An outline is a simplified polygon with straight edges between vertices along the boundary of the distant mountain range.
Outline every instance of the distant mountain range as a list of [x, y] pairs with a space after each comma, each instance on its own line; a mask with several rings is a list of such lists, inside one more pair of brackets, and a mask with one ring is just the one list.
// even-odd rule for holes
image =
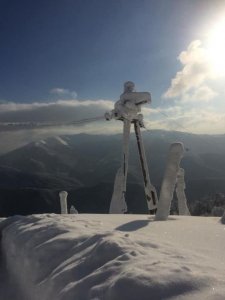
[[[107, 212], [113, 188], [114, 177], [120, 165], [122, 135], [92, 135], [80, 134], [72, 136], [63, 136], [52, 138], [29, 144], [6, 154], [0, 156], [0, 216], [18, 213], [23, 214], [46, 211], [59, 212], [58, 193], [61, 189], [69, 191], [69, 204], [73, 204], [82, 212]], [[186, 151], [181, 164], [186, 173], [186, 191], [190, 204], [208, 195], [213, 195], [217, 193], [225, 193], [225, 135], [196, 135], [187, 133], [153, 130], [149, 132], [143, 132], [143, 136], [146, 147], [146, 153], [150, 171], [151, 180], [159, 192], [164, 171], [169, 147], [172, 142], [183, 141]], [[130, 145], [130, 159], [127, 194], [128, 207], [130, 211], [139, 213], [147, 211], [142, 186], [142, 177], [135, 138], [132, 134]]]

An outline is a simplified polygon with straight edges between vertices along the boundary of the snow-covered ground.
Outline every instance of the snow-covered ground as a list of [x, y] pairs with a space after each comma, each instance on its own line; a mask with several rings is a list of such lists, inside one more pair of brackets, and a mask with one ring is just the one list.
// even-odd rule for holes
[[177, 299], [220, 300], [225, 299], [225, 225], [221, 223], [217, 217], [191, 217], [171, 216], [168, 221], [154, 221], [153, 216], [143, 215], [99, 215], [81, 214], [66, 215], [44, 214], [24, 217], [20, 216], [11, 217], [0, 222], [2, 236], [1, 243], [2, 247], [0, 296], [0, 300], [53, 300], [138, 300]]

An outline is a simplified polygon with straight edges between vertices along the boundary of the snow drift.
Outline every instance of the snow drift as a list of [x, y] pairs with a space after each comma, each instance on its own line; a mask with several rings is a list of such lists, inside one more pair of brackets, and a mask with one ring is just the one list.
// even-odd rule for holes
[[[47, 300], [53, 299], [60, 300], [119, 300], [126, 299], [133, 300], [140, 299], [145, 300], [156, 299], [207, 299], [222, 300], [225, 296], [225, 226], [215, 217], [206, 218], [200, 217], [175, 216], [164, 222], [153, 221], [153, 217], [145, 215], [66, 215], [44, 214], [45, 215], [16, 216], [3, 220], [0, 224], [2, 236], [2, 253], [7, 267], [8, 273], [1, 274], [2, 277], [10, 276], [12, 282], [18, 287], [16, 295], [12, 298], [0, 298], [6, 300], [12, 299]], [[4, 295], [5, 284], [0, 291], [1, 295]]]

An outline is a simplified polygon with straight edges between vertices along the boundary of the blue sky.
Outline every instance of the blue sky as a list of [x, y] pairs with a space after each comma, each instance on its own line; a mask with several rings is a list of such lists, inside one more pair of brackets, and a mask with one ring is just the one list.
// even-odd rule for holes
[[[202, 122], [215, 121], [215, 129], [209, 133], [222, 133], [225, 122], [225, 115], [220, 113], [225, 109], [223, 102], [223, 84], [224, 78], [217, 76], [213, 78], [212, 74], [205, 70], [206, 60], [201, 63], [201, 71], [196, 82], [193, 76], [193, 70], [186, 75], [186, 70], [195, 69], [199, 72], [199, 60], [195, 59], [196, 53], [203, 54], [205, 48], [204, 41], [206, 34], [214, 24], [225, 15], [225, 0], [109, 0], [10, 0], [0, 0], [0, 104], [1, 118], [9, 105], [9, 110], [24, 110], [25, 104], [42, 103], [46, 108], [46, 103], [57, 103], [62, 100], [96, 101], [100, 99], [113, 101], [117, 100], [122, 90], [123, 81], [131, 80], [135, 82], [138, 91], [151, 91], [153, 100], [152, 107], [167, 114], [172, 119], [180, 122], [191, 131], [195, 131], [196, 125], [189, 123], [198, 110], [206, 110], [206, 114], [196, 121], [199, 126], [197, 132], [208, 132], [207, 126], [203, 127]], [[154, 127], [168, 128], [168, 121], [161, 121], [154, 110], [152, 117]], [[186, 53], [187, 60], [179, 58], [182, 53]], [[197, 83], [189, 84], [189, 76]], [[187, 110], [193, 114], [187, 116]]]

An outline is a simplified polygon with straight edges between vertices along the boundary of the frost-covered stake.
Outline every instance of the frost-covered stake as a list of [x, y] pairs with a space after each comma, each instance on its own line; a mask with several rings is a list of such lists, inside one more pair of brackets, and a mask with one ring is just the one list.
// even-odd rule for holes
[[171, 201], [172, 201], [178, 172], [181, 159], [183, 157], [184, 149], [183, 144], [181, 143], [175, 143], [171, 144], [167, 160], [166, 168], [161, 188], [160, 195], [157, 212], [155, 218], [155, 220], [165, 220], [167, 219], [170, 212]]
[[224, 224], [225, 224], [225, 210], [224, 213], [221, 219], [221, 223]]
[[121, 120], [123, 123], [123, 139], [122, 160], [120, 169], [117, 172], [114, 185], [114, 189], [111, 201], [109, 213], [122, 213], [126, 212], [127, 208], [125, 198], [127, 178], [128, 168], [129, 143], [131, 124], [134, 124], [134, 128], [136, 136], [139, 154], [143, 176], [144, 182], [144, 188], [149, 211], [156, 209], [158, 200], [156, 191], [150, 180], [149, 172], [146, 158], [145, 151], [140, 128], [144, 126], [143, 120], [143, 116], [144, 115], [140, 114], [142, 105], [151, 102], [151, 96], [149, 92], [134, 92], [134, 83], [130, 81], [124, 83], [124, 91], [121, 95], [119, 100], [115, 103], [114, 110], [105, 114], [105, 118], [109, 121], [113, 118], [117, 120]]
[[76, 208], [72, 205], [70, 208], [70, 214], [78, 214], [78, 212]]
[[225, 211], [224, 207], [218, 206], [214, 206], [211, 212], [212, 216], [222, 217]]
[[177, 178], [176, 193], [178, 201], [178, 207], [179, 215], [190, 215], [190, 213], [187, 205], [187, 201], [185, 193], [185, 187], [186, 189], [184, 177], [185, 173], [184, 169], [181, 168], [180, 167], [177, 176]]
[[67, 199], [68, 193], [65, 191], [61, 191], [59, 194], [60, 199], [61, 213], [62, 214], [68, 214], [67, 203]]

